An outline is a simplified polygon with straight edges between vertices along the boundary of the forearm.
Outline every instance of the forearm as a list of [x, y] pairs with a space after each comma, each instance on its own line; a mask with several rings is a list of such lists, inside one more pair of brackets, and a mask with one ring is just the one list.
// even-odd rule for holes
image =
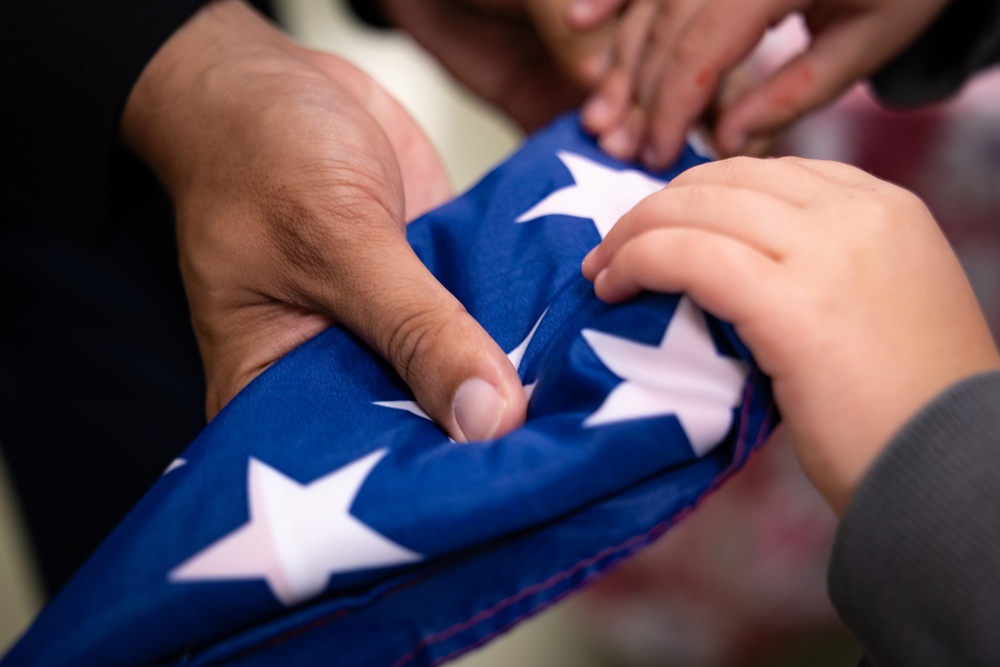
[[955, 94], [968, 79], [979, 71], [1000, 62], [1000, 2], [993, 0], [953, 0], [937, 20], [907, 49], [872, 77], [873, 88], [877, 96], [888, 105], [899, 107], [917, 106], [943, 100]]
[[831, 597], [843, 618], [861, 640], [874, 664], [937, 664], [1000, 665], [1000, 495], [997, 491], [1000, 475], [1000, 373], [992, 372], [961, 382], [924, 409], [899, 433], [865, 477], [842, 520], [832, 558], [829, 581]]

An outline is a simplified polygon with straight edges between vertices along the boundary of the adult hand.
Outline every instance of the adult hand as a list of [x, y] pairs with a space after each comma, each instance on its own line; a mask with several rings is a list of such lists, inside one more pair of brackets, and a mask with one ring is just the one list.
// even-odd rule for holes
[[[560, 39], [556, 25], [545, 28], [545, 39], [535, 22], [536, 16], [556, 20], [555, 14], [541, 8], [542, 2], [565, 2], [565, 0], [382, 0], [382, 8], [392, 23], [407, 31], [420, 43], [464, 86], [504, 112], [526, 131], [537, 129], [561, 113], [580, 105], [588, 88], [582, 81], [594, 79], [600, 71], [600, 61], [588, 57], [589, 49], [598, 54], [596, 46], [565, 46], [560, 57], [555, 57], [546, 38], [556, 43]], [[530, 2], [538, 5], [533, 14], [529, 9]]]
[[450, 194], [444, 171], [429, 143], [406, 113], [363, 73], [333, 56], [299, 48], [240, 0], [210, 2], [169, 39], [144, 70], [128, 99], [121, 126], [123, 141], [150, 164], [174, 199], [182, 271], [208, 381], [207, 411], [210, 417], [261, 371], [296, 346], [334, 324], [345, 325], [391, 362], [429, 415], [458, 440], [482, 439], [506, 432], [523, 421], [526, 402], [516, 371], [494, 342], [425, 268], [407, 244], [404, 220], [444, 200]]
[[789, 435], [804, 470], [835, 510], [841, 513], [865, 471], [896, 431], [930, 400], [956, 381], [981, 371], [1000, 368], [1000, 357], [963, 270], [929, 212], [915, 195], [844, 164], [792, 158], [769, 160], [737, 158], [692, 168], [627, 213], [583, 264], [600, 298], [616, 303], [644, 289], [688, 293], [701, 307], [731, 323], [769, 376]]
[[582, 31], [607, 20], [614, 12], [626, 10], [618, 40], [617, 60], [584, 109], [583, 122], [609, 152], [624, 159], [639, 157], [650, 167], [665, 167], [681, 150], [687, 130], [712, 104], [727, 71], [747, 58], [768, 29], [792, 13], [801, 13], [812, 38], [807, 48], [765, 79], [714, 107], [714, 142], [722, 155], [736, 155], [755, 137], [772, 134], [836, 97], [852, 84], [870, 75], [913, 41], [946, 6], [946, 0], [646, 0], [580, 0], [569, 14]]
[[577, 0], [522, 0], [526, 11], [532, 20], [539, 35], [553, 58], [567, 77], [585, 90], [589, 91], [596, 88], [607, 72], [612, 62], [612, 55], [618, 26], [614, 16], [583, 29], [578, 29], [572, 17], [572, 10]]

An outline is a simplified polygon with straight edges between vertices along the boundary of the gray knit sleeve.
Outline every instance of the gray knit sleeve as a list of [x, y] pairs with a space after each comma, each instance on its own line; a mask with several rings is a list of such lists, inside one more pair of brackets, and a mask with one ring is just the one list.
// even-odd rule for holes
[[1000, 666], [1000, 371], [968, 378], [941, 395], [904, 427], [869, 471], [851, 501], [837, 532], [827, 584], [835, 607], [865, 647], [872, 665], [987, 665]]

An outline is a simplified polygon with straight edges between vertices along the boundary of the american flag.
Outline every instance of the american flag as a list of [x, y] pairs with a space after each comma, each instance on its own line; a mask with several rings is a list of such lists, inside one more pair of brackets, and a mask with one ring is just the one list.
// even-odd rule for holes
[[148, 665], [422, 665], [442, 663], [487, 641], [580, 588], [663, 533], [745, 462], [776, 422], [769, 384], [729, 325], [708, 316], [684, 296], [647, 294], [618, 307], [601, 303], [579, 271], [580, 261], [624, 212], [682, 170], [707, 160], [689, 146], [673, 168], [653, 175], [605, 156], [569, 114], [535, 135], [467, 193], [410, 224], [408, 235], [418, 255], [496, 340], [517, 368], [530, 399], [526, 426], [496, 440], [456, 444], [428, 418], [389, 366], [347, 331], [334, 327], [287, 355], [242, 391], [186, 449], [0, 663], [2, 667]]

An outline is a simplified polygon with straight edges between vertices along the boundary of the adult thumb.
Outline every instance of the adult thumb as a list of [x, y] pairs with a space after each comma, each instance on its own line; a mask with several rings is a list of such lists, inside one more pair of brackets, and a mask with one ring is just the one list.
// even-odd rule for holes
[[379, 261], [379, 267], [392, 275], [369, 276], [368, 285], [393, 285], [391, 292], [381, 291], [353, 301], [364, 307], [341, 310], [340, 321], [360, 336], [389, 362], [412, 391], [419, 406], [455, 440], [466, 442], [498, 437], [521, 425], [525, 418], [527, 399], [517, 371], [504, 352], [454, 296], [436, 280], [407, 245], [393, 249], [392, 261]]

